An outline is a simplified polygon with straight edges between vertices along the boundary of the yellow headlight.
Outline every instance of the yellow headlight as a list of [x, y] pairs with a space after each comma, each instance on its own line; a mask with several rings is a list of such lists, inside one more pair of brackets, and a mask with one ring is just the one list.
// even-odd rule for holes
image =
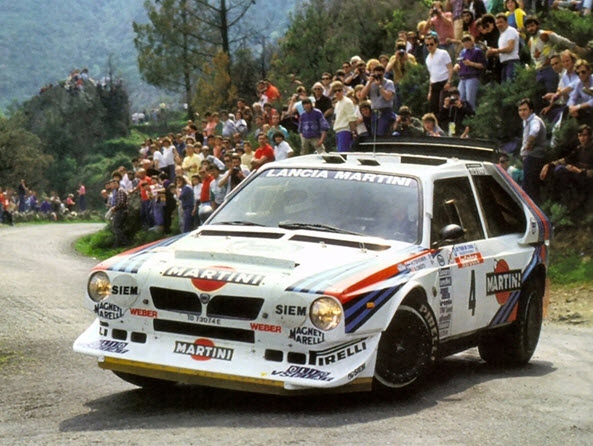
[[343, 313], [341, 305], [333, 299], [328, 297], [321, 297], [314, 301], [311, 306], [310, 313], [310, 318], [314, 326], [325, 331], [331, 330], [338, 326], [342, 319], [342, 315]]
[[111, 287], [110, 280], [107, 274], [102, 271], [98, 271], [91, 275], [88, 284], [88, 293], [90, 297], [93, 301], [98, 302], [102, 300], [109, 295], [111, 291]]

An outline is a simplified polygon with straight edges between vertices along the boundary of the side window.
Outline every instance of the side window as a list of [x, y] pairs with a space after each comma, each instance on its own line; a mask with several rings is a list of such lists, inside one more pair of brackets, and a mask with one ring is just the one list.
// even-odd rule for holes
[[465, 230], [464, 242], [483, 239], [484, 235], [483, 229], [481, 225], [476, 204], [468, 177], [464, 177], [436, 180], [434, 184], [433, 209], [433, 217], [431, 225], [431, 243], [439, 240], [441, 228], [449, 224], [458, 224]]
[[494, 237], [507, 234], [520, 233], [524, 233], [526, 229], [526, 221], [524, 212], [511, 195], [492, 177], [488, 175], [480, 175], [473, 177], [481, 204], [485, 215], [487, 228], [489, 235]]

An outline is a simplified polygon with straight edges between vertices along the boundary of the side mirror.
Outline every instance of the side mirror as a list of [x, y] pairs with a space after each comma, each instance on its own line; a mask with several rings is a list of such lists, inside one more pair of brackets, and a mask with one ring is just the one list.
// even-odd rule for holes
[[462, 227], [456, 224], [450, 224], [441, 229], [440, 233], [441, 241], [446, 242], [453, 243], [464, 237], [465, 232]]
[[456, 224], [449, 224], [442, 228], [440, 232], [440, 239], [436, 244], [439, 246], [446, 244], [452, 244], [458, 241], [463, 237], [465, 233], [464, 229], [460, 226]]

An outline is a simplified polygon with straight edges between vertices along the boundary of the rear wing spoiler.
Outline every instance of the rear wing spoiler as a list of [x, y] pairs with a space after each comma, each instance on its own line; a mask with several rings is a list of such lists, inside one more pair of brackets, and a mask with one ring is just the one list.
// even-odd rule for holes
[[417, 155], [426, 157], [455, 158], [466, 160], [477, 161], [498, 162], [498, 157], [500, 152], [495, 142], [484, 140], [454, 138], [448, 137], [431, 137], [419, 138], [388, 136], [382, 137], [359, 137], [355, 142], [351, 150], [353, 152], [387, 153]]

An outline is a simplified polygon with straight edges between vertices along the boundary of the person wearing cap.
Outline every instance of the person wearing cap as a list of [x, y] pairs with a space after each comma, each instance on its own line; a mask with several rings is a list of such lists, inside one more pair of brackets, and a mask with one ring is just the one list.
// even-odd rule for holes
[[423, 127], [421, 121], [414, 117], [412, 115], [411, 111], [409, 107], [404, 105], [399, 108], [397, 118], [394, 127], [394, 135], [405, 137], [419, 137], [424, 135]]
[[338, 152], [344, 152], [350, 150], [353, 140], [356, 135], [356, 131], [357, 119], [354, 104], [351, 99], [347, 98], [344, 91], [344, 85], [338, 81], [332, 82], [332, 92], [334, 93], [336, 101], [334, 106], [335, 110], [335, 118], [333, 126], [336, 136], [336, 143]]
[[474, 45], [473, 36], [466, 34], [461, 38], [463, 49], [459, 55], [457, 62], [454, 67], [454, 71], [458, 73], [460, 80], [458, 87], [459, 88], [461, 100], [469, 103], [475, 112], [476, 106], [477, 94], [480, 83], [480, 75], [482, 71], [486, 66], [487, 62], [484, 54], [482, 50]]

